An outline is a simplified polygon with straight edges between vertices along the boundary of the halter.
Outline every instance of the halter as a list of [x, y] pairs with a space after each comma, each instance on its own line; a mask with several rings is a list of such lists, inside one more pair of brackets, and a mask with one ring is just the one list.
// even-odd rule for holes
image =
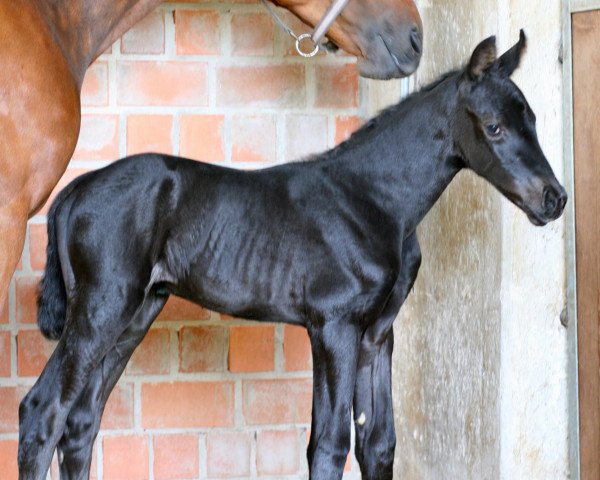
[[[292, 37], [296, 41], [295, 46], [299, 55], [308, 58], [314, 57], [319, 51], [321, 41], [331, 26], [346, 6], [349, 0], [334, 0], [318, 24], [314, 29], [312, 33], [305, 33], [297, 36], [291, 29], [281, 18], [269, 4], [266, 0], [261, 0], [264, 5], [281, 28]], [[314, 46], [313, 51], [305, 51], [301, 46], [309, 40]]]

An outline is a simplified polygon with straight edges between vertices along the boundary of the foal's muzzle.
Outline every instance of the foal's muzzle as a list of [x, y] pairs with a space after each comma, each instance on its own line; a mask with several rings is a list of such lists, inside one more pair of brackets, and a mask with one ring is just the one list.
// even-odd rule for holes
[[542, 200], [542, 205], [545, 217], [550, 220], [554, 220], [560, 217], [564, 210], [568, 197], [564, 188], [559, 185], [558, 187], [552, 186], [547, 186], [544, 188]]

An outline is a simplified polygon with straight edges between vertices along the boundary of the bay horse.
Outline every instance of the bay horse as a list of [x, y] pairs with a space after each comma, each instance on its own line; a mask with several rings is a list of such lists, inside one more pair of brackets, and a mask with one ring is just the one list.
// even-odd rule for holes
[[[4, 306], [4, 295], [21, 254], [28, 219], [42, 207], [65, 170], [75, 148], [80, 128], [80, 95], [84, 74], [93, 61], [127, 30], [160, 4], [162, 0], [16, 0], [0, 2], [0, 55], [3, 67], [0, 71], [0, 129], [3, 138], [0, 144], [0, 317]], [[375, 78], [390, 78], [408, 75], [416, 69], [421, 55], [422, 23], [413, 0], [351, 0], [327, 32], [329, 40], [347, 52], [357, 56], [359, 70], [362, 75]], [[287, 9], [310, 25], [315, 26], [327, 10], [332, 0], [276, 0], [278, 5]]]
[[535, 116], [524, 95], [509, 78], [519, 64], [527, 40], [522, 30], [518, 43], [497, 59], [494, 36], [477, 45], [466, 68], [450, 73], [373, 119], [341, 146], [308, 160], [255, 171], [240, 171], [164, 155], [146, 154], [125, 159], [76, 179], [56, 197], [48, 217], [48, 261], [40, 292], [38, 322], [44, 336], [60, 340], [41, 376], [20, 405], [19, 462], [20, 480], [43, 480], [56, 446], [62, 454], [61, 479], [80, 479], [88, 477], [92, 448], [106, 401], [131, 356], [172, 293], [219, 312], [253, 320], [285, 322], [308, 328], [314, 364], [313, 414], [308, 456], [311, 480], [340, 480], [350, 444], [352, 407], [356, 432], [356, 454], [364, 480], [391, 480], [395, 442], [391, 386], [392, 325], [418, 274], [421, 256], [415, 229], [461, 168], [469, 168], [484, 178], [527, 214], [531, 222], [539, 227], [561, 216], [567, 199], [537, 140]]

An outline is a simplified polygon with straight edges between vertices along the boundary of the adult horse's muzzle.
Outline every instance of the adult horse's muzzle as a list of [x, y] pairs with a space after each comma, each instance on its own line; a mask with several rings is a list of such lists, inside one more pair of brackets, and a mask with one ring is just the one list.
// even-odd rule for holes
[[413, 73], [419, 65], [423, 49], [423, 42], [422, 27], [417, 24], [407, 24], [401, 28], [394, 29], [383, 19], [380, 25], [374, 26], [369, 35], [369, 40], [364, 42], [363, 55], [358, 61], [359, 72], [362, 76], [379, 79], [387, 79], [405, 77]]

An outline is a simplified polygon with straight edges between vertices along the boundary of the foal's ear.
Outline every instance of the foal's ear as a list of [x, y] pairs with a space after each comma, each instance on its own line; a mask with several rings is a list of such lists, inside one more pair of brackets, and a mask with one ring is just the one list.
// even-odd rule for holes
[[475, 49], [470, 60], [467, 70], [470, 78], [477, 81], [481, 80], [486, 70], [488, 70], [495, 62], [497, 57], [496, 38], [495, 36], [491, 36], [480, 43]]
[[497, 62], [497, 69], [502, 76], [510, 77], [514, 71], [518, 68], [522, 55], [526, 48], [527, 44], [526, 36], [523, 29], [521, 29], [520, 34], [519, 41], [510, 49], [499, 58]]

